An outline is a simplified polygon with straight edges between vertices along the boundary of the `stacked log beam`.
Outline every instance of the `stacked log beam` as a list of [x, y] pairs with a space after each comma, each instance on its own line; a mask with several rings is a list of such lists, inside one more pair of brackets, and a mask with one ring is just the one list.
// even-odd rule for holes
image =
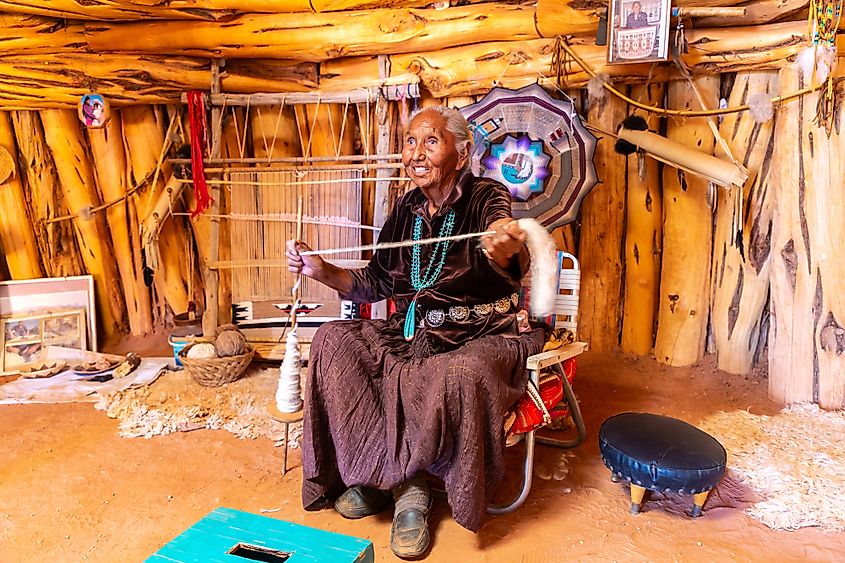
[[119, 112], [114, 112], [104, 128], [88, 130], [97, 184], [104, 202], [119, 202], [109, 207], [105, 212], [112, 240], [112, 246], [122, 285], [130, 331], [132, 335], [142, 335], [151, 333], [153, 329], [151, 302], [149, 289], [144, 282], [141, 258], [139, 226], [134, 206], [127, 197], [129, 182], [127, 172], [126, 153], [123, 141], [121, 120]]
[[69, 215], [68, 207], [65, 202], [53, 158], [46, 144], [42, 124], [37, 112], [25, 111], [15, 111], [11, 115], [16, 137], [20, 166], [21, 178], [27, 198], [29, 212], [37, 243], [43, 272], [48, 277], [74, 276], [84, 274], [85, 270], [70, 220], [55, 221], [51, 220]]
[[[625, 244], [625, 276], [621, 347], [623, 351], [645, 356], [652, 351], [661, 259], [662, 233], [662, 212], [661, 169], [657, 160], [634, 154], [628, 157], [627, 194], [627, 214]], [[632, 87], [631, 98], [650, 105], [662, 105], [665, 89], [664, 84]], [[654, 114], [646, 114], [649, 130], [660, 131], [660, 118]]]
[[[743, 253], [733, 239], [738, 210], [735, 203], [739, 188], [719, 189], [714, 234], [712, 277], [713, 291], [711, 309], [711, 324], [719, 369], [736, 374], [746, 374], [750, 372], [756, 354], [769, 292], [769, 272], [771, 260], [770, 241], [775, 187], [770, 176], [774, 124], [772, 120], [758, 124], [750, 112], [725, 115], [720, 128], [721, 135], [727, 142], [733, 154], [749, 171], [750, 175], [741, 193], [743, 200], [742, 215], [737, 221], [742, 227]], [[731, 92], [729, 104], [733, 106], [747, 103], [751, 96], [762, 93], [771, 97], [778, 94], [777, 73], [773, 72], [738, 73]], [[723, 156], [717, 145], [717, 156]]]
[[[580, 246], [579, 255], [582, 269], [579, 319], [579, 337], [590, 343], [591, 349], [602, 351], [613, 351], [618, 349], [620, 326], [622, 279], [622, 242], [624, 235], [626, 158], [615, 152], [613, 143], [602, 141], [597, 146], [594, 161], [600, 182], [583, 201], [581, 211]], [[613, 131], [626, 116], [627, 110], [625, 103], [618, 98], [610, 96], [598, 103], [593, 103], [588, 112], [588, 123], [606, 131]]]
[[[0, 56], [0, 107], [12, 109], [75, 107], [82, 95], [93, 90], [105, 96], [114, 106], [154, 103], [178, 102], [185, 90], [207, 89], [211, 79], [209, 60], [176, 56], [152, 56], [133, 54], [114, 54], [64, 53], [56, 57], [30, 53], [11, 56]], [[317, 73], [315, 64], [280, 60], [270, 61], [239, 61], [231, 63], [221, 80], [225, 92], [300, 91], [316, 86]]]
[[[15, 161], [10, 176], [0, 183], [0, 240], [7, 269], [12, 279], [27, 279], [38, 278], [43, 276], [37, 243], [28, 212], [25, 193], [17, 163]], [[0, 148], [4, 149], [16, 161], [17, 151], [14, 131], [10, 115], [6, 112], [0, 112]]]
[[[709, 282], [712, 227], [712, 216], [706, 202], [707, 181], [700, 177], [666, 165], [663, 171], [663, 204], [664, 210], [663, 247], [657, 332], [654, 349], [655, 358], [662, 363], [674, 366], [696, 365], [703, 357], [706, 337], [709, 305]], [[715, 142], [713, 134], [703, 118], [692, 118], [682, 122], [670, 120], [666, 131], [669, 139], [696, 149], [705, 154], [712, 154]], [[668, 107], [677, 108], [700, 109], [697, 97], [687, 81], [673, 81], [668, 86]], [[694, 83], [708, 107], [716, 107], [718, 102], [719, 76], [695, 78]]]
[[[398, 24], [387, 34], [360, 31], [364, 25], [357, 12], [313, 16], [335, 18], [326, 26], [346, 25], [347, 17], [358, 22], [358, 30], [369, 42], [360, 45], [347, 36], [300, 37], [296, 32], [280, 33], [278, 41], [264, 35], [270, 31], [250, 33], [250, 40], [266, 52], [257, 54], [239, 47], [227, 55], [248, 58], [230, 60], [222, 79], [223, 92], [300, 91], [317, 87], [324, 91], [343, 90], [379, 80], [376, 56], [354, 57], [358, 54], [390, 52], [391, 76], [414, 72], [420, 76], [425, 86], [437, 97], [484, 94], [496, 83], [513, 89], [539, 80], [551, 88], [550, 66], [555, 40], [542, 38], [529, 21], [529, 8], [501, 6], [487, 16], [485, 6], [470, 6], [439, 11], [426, 10], [409, 31]], [[8, 31], [0, 49], [0, 107], [11, 109], [73, 107], [81, 95], [95, 88], [116, 104], [176, 102], [185, 89], [206, 89], [211, 80], [208, 60], [186, 57], [179, 38], [191, 36], [180, 27], [194, 22], [169, 21], [146, 24], [112, 24], [120, 38], [115, 44], [88, 44], [111, 28], [93, 27], [81, 39], [78, 27], [47, 18], [32, 18], [37, 22], [23, 32]], [[686, 32], [687, 52], [682, 55], [685, 64], [696, 72], [720, 72], [781, 67], [794, 57], [806, 42], [806, 23], [799, 21], [760, 26], [700, 29]], [[597, 71], [606, 73], [617, 82], [642, 82], [652, 65], [607, 65], [605, 48], [594, 45], [590, 32], [569, 40], [578, 54]], [[131, 25], [152, 25], [164, 31], [159, 45], [146, 45], [142, 32], [137, 46], [133, 45]], [[590, 77], [577, 64], [568, 64], [561, 80], [567, 87], [582, 87]], [[219, 22], [197, 22], [208, 27], [206, 42], [211, 45], [219, 41]], [[464, 45], [454, 46], [455, 30], [467, 21], [476, 34], [460, 35]], [[668, 72], [662, 65], [652, 77], [653, 82], [667, 78]], [[519, 16], [505, 26], [498, 23], [510, 10]], [[391, 10], [375, 10], [382, 19], [390, 19]], [[301, 26], [303, 14], [287, 14]], [[407, 33], [418, 36], [418, 40], [402, 41]], [[315, 61], [325, 61], [318, 77]], [[215, 50], [203, 56], [223, 54]], [[61, 58], [44, 55], [62, 53]]]
[[106, 338], [121, 334], [125, 327], [125, 307], [120, 280], [113, 258], [114, 253], [105, 219], [101, 213], [90, 213], [90, 209], [102, 203], [96, 186], [85, 139], [76, 112], [72, 110], [45, 110], [40, 114], [45, 134], [45, 141], [52, 154], [66, 202], [74, 215], [72, 222], [86, 270], [94, 277], [98, 316]]
[[95, 2], [83, 2], [79, 0], [0, 0], [0, 12], [44, 15], [53, 17], [92, 20], [140, 20], [153, 19], [218, 21], [241, 13], [284, 13], [321, 12], [378, 8], [398, 8], [423, 7], [430, 4], [429, 0], [172, 0], [165, 2], [141, 2], [130, 0], [102, 0]]
[[[296, 13], [307, 12], [318, 13], [381, 8], [419, 8], [431, 6], [431, 0], [169, 0], [165, 2], [141, 2], [130, 0], [99, 0], [95, 2], [85, 2], [78, 0], [0, 0], [0, 12], [41, 15], [62, 18], [89, 20], [110, 20], [115, 21], [157, 19], [213, 21], [227, 19], [234, 15], [246, 13]], [[544, 29], [554, 24], [554, 18], [562, 15], [570, 17], [580, 14], [585, 17], [596, 13], [597, 9], [594, 3], [550, 0], [539, 0], [537, 8], [539, 22]], [[706, 6], [710, 5], [725, 6], [740, 4], [742, 0], [679, 0], [673, 4], [680, 6]], [[794, 0], [769, 1], [772, 10], [788, 10]], [[461, 1], [461, 5], [488, 2], [488, 0]], [[553, 20], [547, 24], [544, 19]]]
[[[517, 5], [487, 4], [457, 7], [443, 10], [393, 9], [361, 10], [340, 13], [308, 14], [253, 14], [232, 18], [225, 23], [225, 42], [221, 41], [221, 28], [218, 22], [175, 21], [128, 23], [107, 23], [86, 24], [85, 32], [87, 47], [94, 52], [114, 50], [153, 54], [181, 53], [209, 58], [286, 58], [307, 61], [321, 61], [344, 56], [374, 55], [440, 49], [454, 45], [456, 33], [460, 33], [461, 41], [467, 44], [489, 41], [534, 39], [539, 37], [535, 24], [535, 8]], [[588, 33], [594, 29], [585, 27], [572, 33]]]

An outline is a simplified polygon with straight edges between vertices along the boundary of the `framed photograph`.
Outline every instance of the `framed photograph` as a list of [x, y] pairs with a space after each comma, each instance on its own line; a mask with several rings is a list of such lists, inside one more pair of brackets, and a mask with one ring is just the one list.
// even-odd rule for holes
[[669, 29], [669, 20], [671, 8], [671, 0], [611, 0], [609, 12], [612, 18], [609, 27], [608, 50], [608, 63], [627, 63], [660, 61], [668, 59]]
[[84, 310], [85, 314], [84, 324], [80, 325], [85, 332], [84, 340], [91, 351], [97, 352], [97, 340], [93, 277], [89, 275], [59, 278], [48, 278], [0, 282], [0, 317], [31, 317], [53, 312], [72, 310]]
[[78, 118], [89, 128], [99, 128], [103, 127], [110, 117], [110, 110], [108, 102], [102, 95], [94, 93], [88, 93], [81, 97], [78, 104]]
[[39, 360], [43, 351], [48, 346], [57, 346], [85, 350], [87, 340], [85, 327], [86, 313], [85, 309], [70, 309], [28, 316], [17, 316], [0, 318], [0, 343], [0, 371], [7, 372]]

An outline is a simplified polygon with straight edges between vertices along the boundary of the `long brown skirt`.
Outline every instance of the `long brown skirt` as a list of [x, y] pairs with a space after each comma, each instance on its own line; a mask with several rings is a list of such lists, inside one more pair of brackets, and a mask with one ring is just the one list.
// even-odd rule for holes
[[341, 321], [325, 324], [316, 334], [312, 343], [308, 377], [306, 382], [303, 447], [303, 504], [307, 508], [323, 495], [333, 498], [349, 486], [366, 485], [388, 491], [423, 470], [443, 480], [455, 522], [474, 532], [482, 525], [489, 496], [503, 478], [504, 414], [524, 393], [527, 376], [524, 366], [527, 357], [542, 348], [541, 330], [519, 336], [487, 335], [467, 343], [452, 351], [434, 355], [428, 354], [424, 338], [417, 337], [409, 344], [403, 340], [395, 317], [386, 321]]

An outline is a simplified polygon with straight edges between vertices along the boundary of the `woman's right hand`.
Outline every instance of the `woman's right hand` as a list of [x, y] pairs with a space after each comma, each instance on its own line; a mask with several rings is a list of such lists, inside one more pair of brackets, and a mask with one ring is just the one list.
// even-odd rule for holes
[[301, 241], [288, 240], [286, 243], [286, 254], [288, 270], [295, 274], [301, 274], [311, 278], [319, 279], [324, 268], [325, 262], [320, 256], [316, 255], [303, 256], [300, 252], [311, 250], [309, 246]]

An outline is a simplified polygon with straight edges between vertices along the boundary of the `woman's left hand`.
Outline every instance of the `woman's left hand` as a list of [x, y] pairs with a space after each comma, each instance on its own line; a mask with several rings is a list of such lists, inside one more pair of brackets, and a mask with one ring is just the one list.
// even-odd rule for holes
[[500, 219], [490, 224], [489, 230], [496, 231], [492, 234], [483, 236], [481, 240], [482, 248], [484, 254], [502, 268], [507, 268], [510, 266], [511, 258], [521, 250], [526, 239], [526, 235], [519, 225], [518, 221], [511, 219]]

